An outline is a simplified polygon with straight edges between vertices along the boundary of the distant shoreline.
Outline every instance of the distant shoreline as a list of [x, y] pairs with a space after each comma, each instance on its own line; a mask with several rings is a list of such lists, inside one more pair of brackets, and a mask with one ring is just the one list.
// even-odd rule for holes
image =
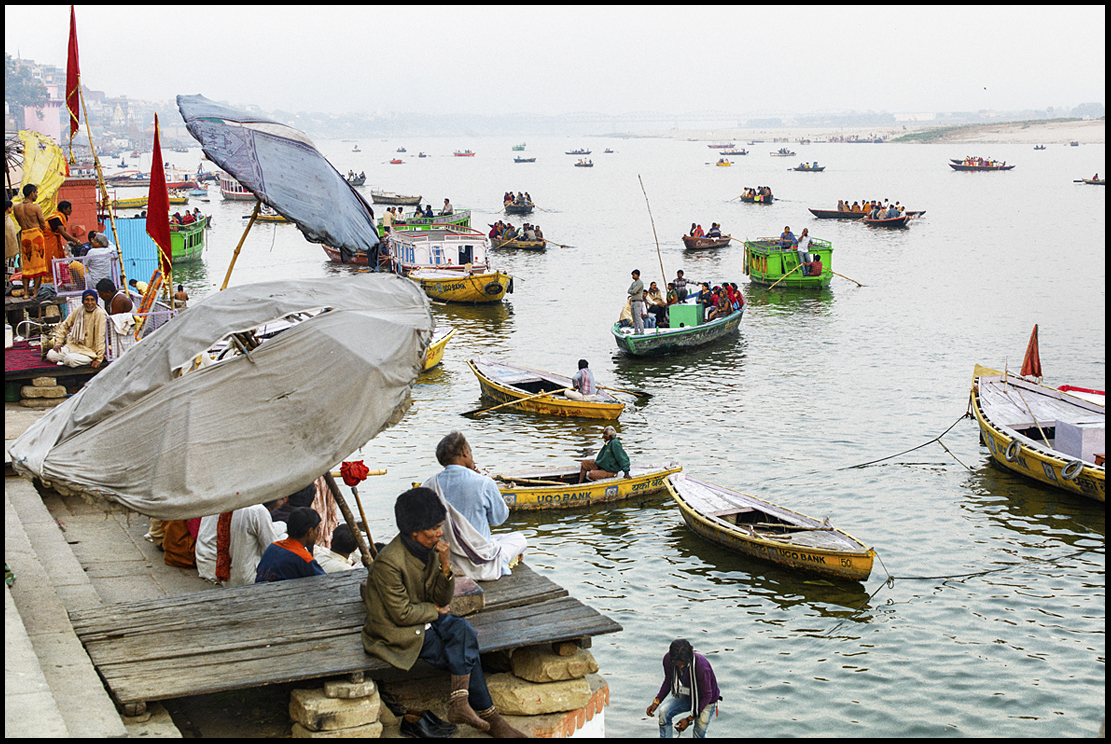
[[1105, 144], [1105, 120], [1060, 119], [974, 124], [943, 127], [917, 125], [888, 129], [873, 127], [845, 128], [736, 128], [707, 130], [703, 129], [627, 132], [609, 136], [629, 138], [661, 138], [698, 141], [707, 143], [734, 142], [739, 148], [756, 139], [768, 143], [775, 141], [797, 142], [805, 137], [813, 142], [843, 137], [882, 138], [888, 143], [999, 144], [1067, 144], [1074, 141], [1084, 144]]

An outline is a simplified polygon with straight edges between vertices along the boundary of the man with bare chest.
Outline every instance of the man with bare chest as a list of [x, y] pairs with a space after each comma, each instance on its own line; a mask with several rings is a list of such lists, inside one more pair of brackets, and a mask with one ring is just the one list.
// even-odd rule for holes
[[31, 299], [36, 296], [43, 279], [47, 274], [46, 246], [45, 241], [46, 222], [41, 207], [35, 203], [38, 195], [38, 187], [32, 184], [26, 184], [23, 189], [24, 200], [13, 208], [13, 214], [21, 229], [21, 269], [25, 298]]

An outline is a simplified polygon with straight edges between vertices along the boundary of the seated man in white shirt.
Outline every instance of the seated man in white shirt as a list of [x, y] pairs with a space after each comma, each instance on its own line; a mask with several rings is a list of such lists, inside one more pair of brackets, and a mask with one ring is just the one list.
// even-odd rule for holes
[[442, 497], [447, 508], [443, 539], [451, 546], [450, 561], [462, 574], [479, 581], [489, 581], [509, 575], [527, 547], [526, 537], [520, 532], [492, 535], [490, 527], [502, 524], [509, 517], [509, 509], [493, 479], [478, 472], [470, 447], [463, 435], [456, 431], [443, 438], [436, 448], [437, 459], [445, 470], [422, 484]]
[[218, 550], [217, 543], [218, 526], [221, 515], [206, 516], [202, 518], [195, 549], [198, 572], [201, 577], [213, 583], [224, 583], [227, 587], [255, 583], [257, 565], [268, 546], [286, 537], [286, 522], [272, 520], [270, 512], [286, 501], [285, 497], [277, 500], [235, 510], [231, 513], [229, 551], [231, 561], [230, 574], [226, 580], [221, 580], [217, 575]]
[[314, 547], [313, 556], [326, 573], [330, 573], [354, 569], [357, 566], [352, 564], [350, 556], [356, 550], [356, 541], [350, 527], [346, 524], [341, 524], [333, 531], [330, 549], [319, 544]]

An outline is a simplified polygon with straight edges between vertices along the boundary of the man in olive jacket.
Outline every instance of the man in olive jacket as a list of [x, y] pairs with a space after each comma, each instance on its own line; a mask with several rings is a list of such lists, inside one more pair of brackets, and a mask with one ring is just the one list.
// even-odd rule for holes
[[519, 738], [525, 735], [509, 725], [497, 712], [485, 684], [476, 633], [469, 622], [450, 613], [455, 581], [449, 559], [449, 545], [442, 539], [446, 508], [434, 491], [426, 488], [415, 488], [400, 494], [395, 505], [395, 517], [400, 534], [382, 550], [370, 568], [365, 594], [366, 620], [361, 636], [365, 651], [403, 670], [409, 670], [419, 658], [451, 675], [451, 698], [447, 719], [453, 723], [465, 723], [499, 738]]

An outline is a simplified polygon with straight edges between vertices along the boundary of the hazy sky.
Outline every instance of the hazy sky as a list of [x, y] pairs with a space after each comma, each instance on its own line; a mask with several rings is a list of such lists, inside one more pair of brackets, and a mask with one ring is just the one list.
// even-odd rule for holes
[[[179, 93], [201, 93], [213, 99], [289, 111], [466, 113], [535, 112], [547, 115], [585, 111], [618, 114], [640, 111], [724, 111], [747, 115], [848, 110], [900, 112], [1039, 109], [1105, 101], [1105, 7], [1048, 5], [971, 7], [841, 6], [622, 6], [303, 6], [76, 6], [83, 83], [93, 89], [139, 99], [171, 100]], [[65, 67], [69, 6], [5, 5], [5, 52]]]

